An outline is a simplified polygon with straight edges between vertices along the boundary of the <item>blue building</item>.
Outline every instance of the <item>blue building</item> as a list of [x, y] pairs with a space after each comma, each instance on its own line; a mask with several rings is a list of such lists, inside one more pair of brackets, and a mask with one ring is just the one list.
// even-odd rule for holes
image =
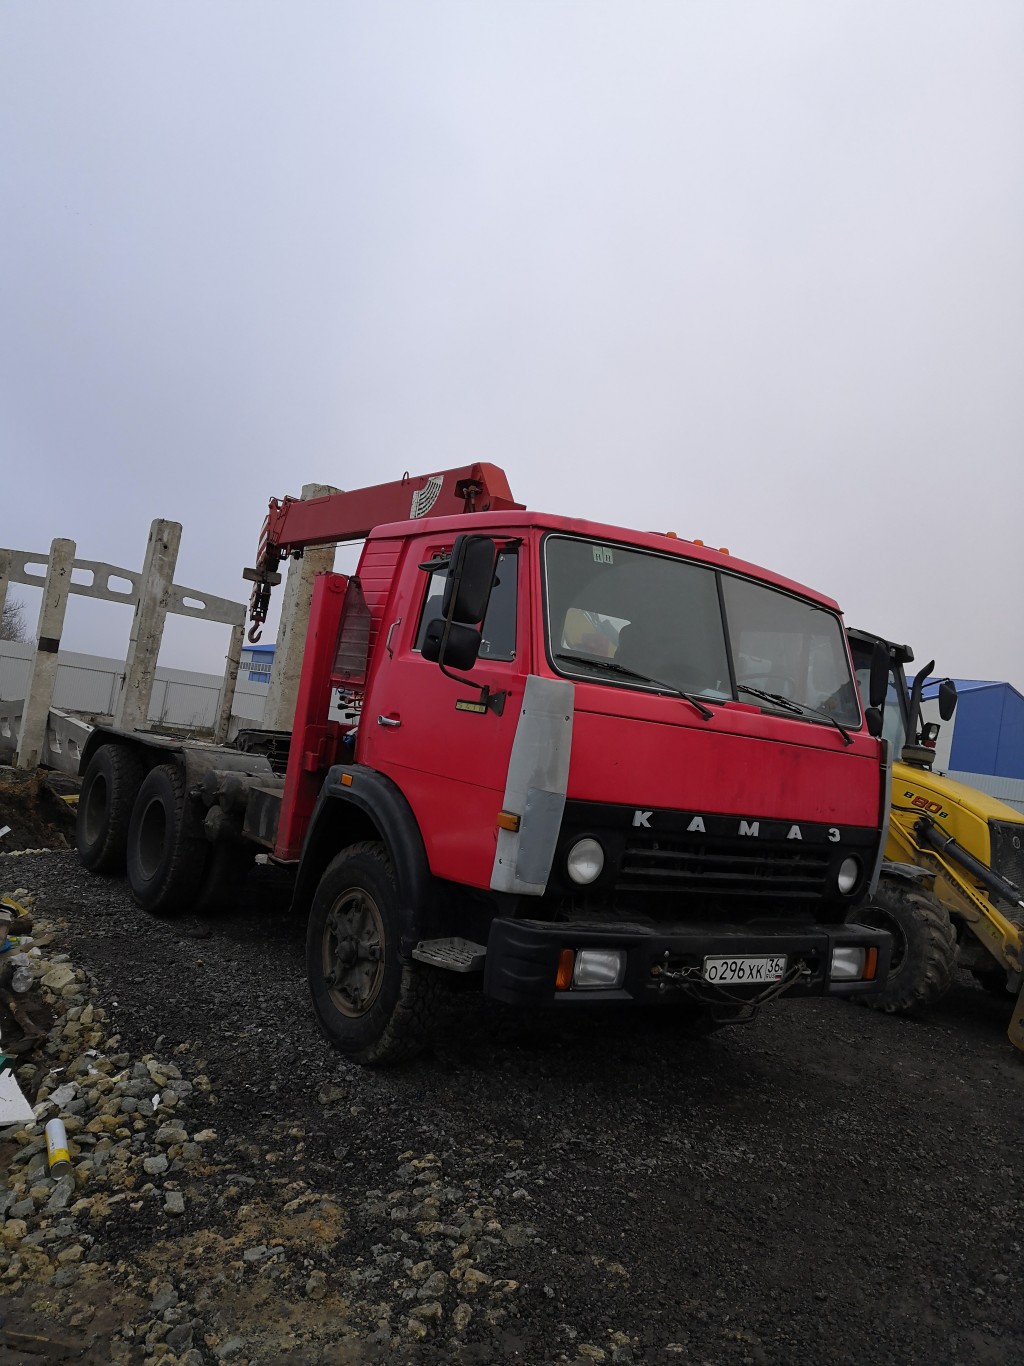
[[246, 645], [241, 652], [240, 661], [240, 674], [247, 671], [249, 681], [259, 683], [269, 683], [276, 645], [272, 644], [257, 644], [255, 645]]
[[[940, 739], [946, 766], [950, 770], [1024, 780], [1024, 697], [1008, 682], [957, 679], [958, 703], [952, 720], [944, 724]], [[938, 683], [931, 682], [924, 687], [923, 700], [935, 699]], [[948, 741], [948, 758], [945, 744], [942, 740]]]

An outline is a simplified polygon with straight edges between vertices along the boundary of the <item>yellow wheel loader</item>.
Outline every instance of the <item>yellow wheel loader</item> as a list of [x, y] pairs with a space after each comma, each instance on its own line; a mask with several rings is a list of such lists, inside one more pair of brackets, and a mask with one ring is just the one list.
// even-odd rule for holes
[[[936, 1002], [950, 986], [955, 964], [970, 970], [983, 987], [1015, 1003], [1008, 1030], [1010, 1041], [1024, 1052], [1024, 832], [1024, 814], [968, 785], [932, 772], [938, 723], [921, 721], [921, 690], [934, 668], [934, 661], [921, 668], [909, 689], [904, 667], [913, 660], [913, 650], [864, 631], [847, 631], [862, 695], [868, 698], [871, 666], [881, 643], [889, 653], [888, 693], [882, 710], [867, 719], [888, 740], [893, 757], [890, 826], [878, 891], [857, 917], [860, 922], [890, 931], [895, 943], [888, 981], [879, 992], [863, 999], [863, 1004], [891, 1013], [906, 1013]], [[956, 686], [947, 678], [938, 688], [939, 715], [948, 721], [956, 707]]]

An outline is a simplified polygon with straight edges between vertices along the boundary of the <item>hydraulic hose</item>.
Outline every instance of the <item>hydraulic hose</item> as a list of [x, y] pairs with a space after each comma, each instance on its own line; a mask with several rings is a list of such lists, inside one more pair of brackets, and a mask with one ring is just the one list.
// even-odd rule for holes
[[921, 841], [937, 852], [946, 856], [956, 862], [995, 895], [1024, 910], [1024, 900], [1021, 890], [1007, 880], [1002, 878], [960, 845], [954, 838], [944, 835], [929, 817], [921, 817], [916, 823], [916, 832]]

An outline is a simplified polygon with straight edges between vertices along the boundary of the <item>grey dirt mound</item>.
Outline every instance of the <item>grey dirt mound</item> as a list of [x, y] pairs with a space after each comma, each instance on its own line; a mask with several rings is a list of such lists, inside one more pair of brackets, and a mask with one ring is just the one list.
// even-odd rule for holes
[[80, 1360], [172, 1363], [269, 1362], [780, 1363], [982, 1363], [1004, 1366], [1024, 1360], [1022, 1113], [1024, 1062], [1006, 1043], [1003, 1006], [964, 980], [926, 1018], [896, 1019], [841, 1003], [780, 1004], [754, 1025], [691, 1042], [659, 1020], [626, 1015], [514, 1017], [467, 996], [455, 998], [432, 1053], [395, 1071], [360, 1070], [339, 1060], [318, 1034], [305, 997], [301, 926], [288, 920], [286, 884], [258, 869], [237, 908], [206, 919], [154, 920], [137, 912], [119, 881], [85, 876], [72, 852], [0, 860], [0, 882], [36, 893], [34, 915], [54, 936], [43, 952], [79, 974], [59, 989], [53, 1038], [88, 1017], [93, 1056], [56, 1048], [43, 1096], [78, 1067], [82, 1146], [74, 1198], [63, 1215], [46, 1216], [38, 1152], [10, 1168], [36, 1204], [6, 1238], [7, 1329], [75, 1340]]

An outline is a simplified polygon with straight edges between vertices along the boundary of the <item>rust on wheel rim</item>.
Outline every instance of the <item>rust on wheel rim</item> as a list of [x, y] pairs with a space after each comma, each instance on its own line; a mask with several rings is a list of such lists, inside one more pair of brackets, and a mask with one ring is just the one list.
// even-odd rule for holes
[[364, 889], [349, 889], [336, 899], [328, 915], [323, 934], [323, 965], [324, 977], [333, 1005], [342, 1015], [352, 1018], [362, 1016], [371, 1008], [380, 993], [384, 972], [384, 929], [381, 914], [374, 900]]

